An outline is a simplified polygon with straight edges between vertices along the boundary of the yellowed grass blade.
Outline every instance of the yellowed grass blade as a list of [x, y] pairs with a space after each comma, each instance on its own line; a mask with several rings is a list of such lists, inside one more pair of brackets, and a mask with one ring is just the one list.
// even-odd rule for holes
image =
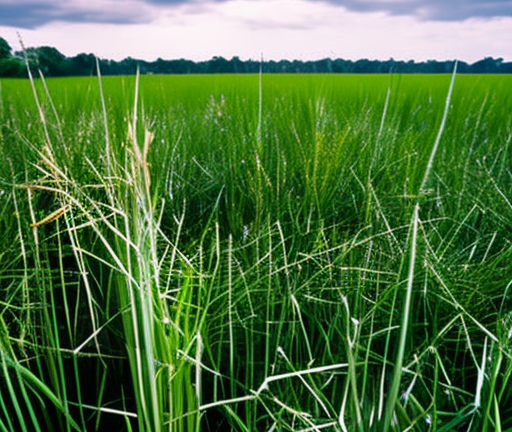
[[65, 212], [69, 210], [70, 206], [71, 205], [67, 204], [49, 215], [41, 220], [37, 222], [30, 224], [30, 227], [35, 228], [51, 222], [62, 216]]

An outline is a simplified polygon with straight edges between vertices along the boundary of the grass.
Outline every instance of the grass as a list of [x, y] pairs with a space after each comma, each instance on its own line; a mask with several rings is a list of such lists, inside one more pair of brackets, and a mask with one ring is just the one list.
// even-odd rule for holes
[[3, 80], [0, 89], [0, 147], [5, 157], [0, 163], [0, 257], [0, 336], [1, 366], [0, 430], [281, 431], [389, 431], [512, 430], [511, 391], [511, 215], [511, 101], [508, 76], [421, 76], [352, 76], [348, 75], [236, 76], [152, 76], [34, 80]]

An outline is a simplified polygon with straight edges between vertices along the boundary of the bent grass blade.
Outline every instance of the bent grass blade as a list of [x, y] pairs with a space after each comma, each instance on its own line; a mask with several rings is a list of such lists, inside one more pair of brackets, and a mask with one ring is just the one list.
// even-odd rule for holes
[[68, 203], [44, 218], [37, 222], [31, 223], [30, 226], [32, 228], [37, 228], [41, 226], [52, 222], [64, 215], [70, 208], [71, 207]]

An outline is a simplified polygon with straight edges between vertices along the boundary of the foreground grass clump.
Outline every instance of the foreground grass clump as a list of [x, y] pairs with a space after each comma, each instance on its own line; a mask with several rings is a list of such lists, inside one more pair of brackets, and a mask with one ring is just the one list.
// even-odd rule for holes
[[0, 163], [0, 258], [1, 430], [126, 430], [157, 431], [276, 430], [391, 431], [512, 430], [512, 363], [511, 254], [512, 131], [510, 77], [502, 76], [219, 76], [36, 80], [33, 91], [28, 80], [0, 82], [0, 148], [5, 157]]

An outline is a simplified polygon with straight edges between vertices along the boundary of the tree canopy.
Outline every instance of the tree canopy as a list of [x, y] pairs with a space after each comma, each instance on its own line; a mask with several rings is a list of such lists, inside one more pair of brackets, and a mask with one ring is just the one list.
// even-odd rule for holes
[[[387, 60], [373, 60], [363, 59], [355, 61], [338, 58], [334, 59], [328, 58], [312, 61], [291, 60], [269, 61], [242, 60], [238, 57], [227, 59], [221, 56], [215, 56], [209, 60], [196, 62], [185, 59], [165, 60], [161, 58], [151, 62], [128, 57], [120, 61], [102, 59], [98, 61], [103, 75], [125, 75], [134, 74], [138, 67], [143, 74], [205, 74], [228, 73], [258, 73], [261, 67], [265, 73], [450, 73], [453, 69], [454, 61], [443, 61], [429, 60], [424, 62]], [[24, 58], [26, 54], [32, 69], [39, 70], [48, 77], [69, 76], [87, 76], [96, 74], [96, 57], [92, 54], [81, 53], [72, 57], [67, 57], [55, 48], [47, 46], [27, 49], [25, 53], [20, 51], [14, 52], [6, 40], [0, 37], [0, 77], [26, 77], [27, 73]], [[512, 62], [504, 62], [502, 58], [487, 57], [472, 64], [458, 62], [458, 73], [512, 73]]]
[[0, 38], [0, 60], [3, 60], [8, 59], [11, 55], [12, 49], [6, 40], [1, 37]]

